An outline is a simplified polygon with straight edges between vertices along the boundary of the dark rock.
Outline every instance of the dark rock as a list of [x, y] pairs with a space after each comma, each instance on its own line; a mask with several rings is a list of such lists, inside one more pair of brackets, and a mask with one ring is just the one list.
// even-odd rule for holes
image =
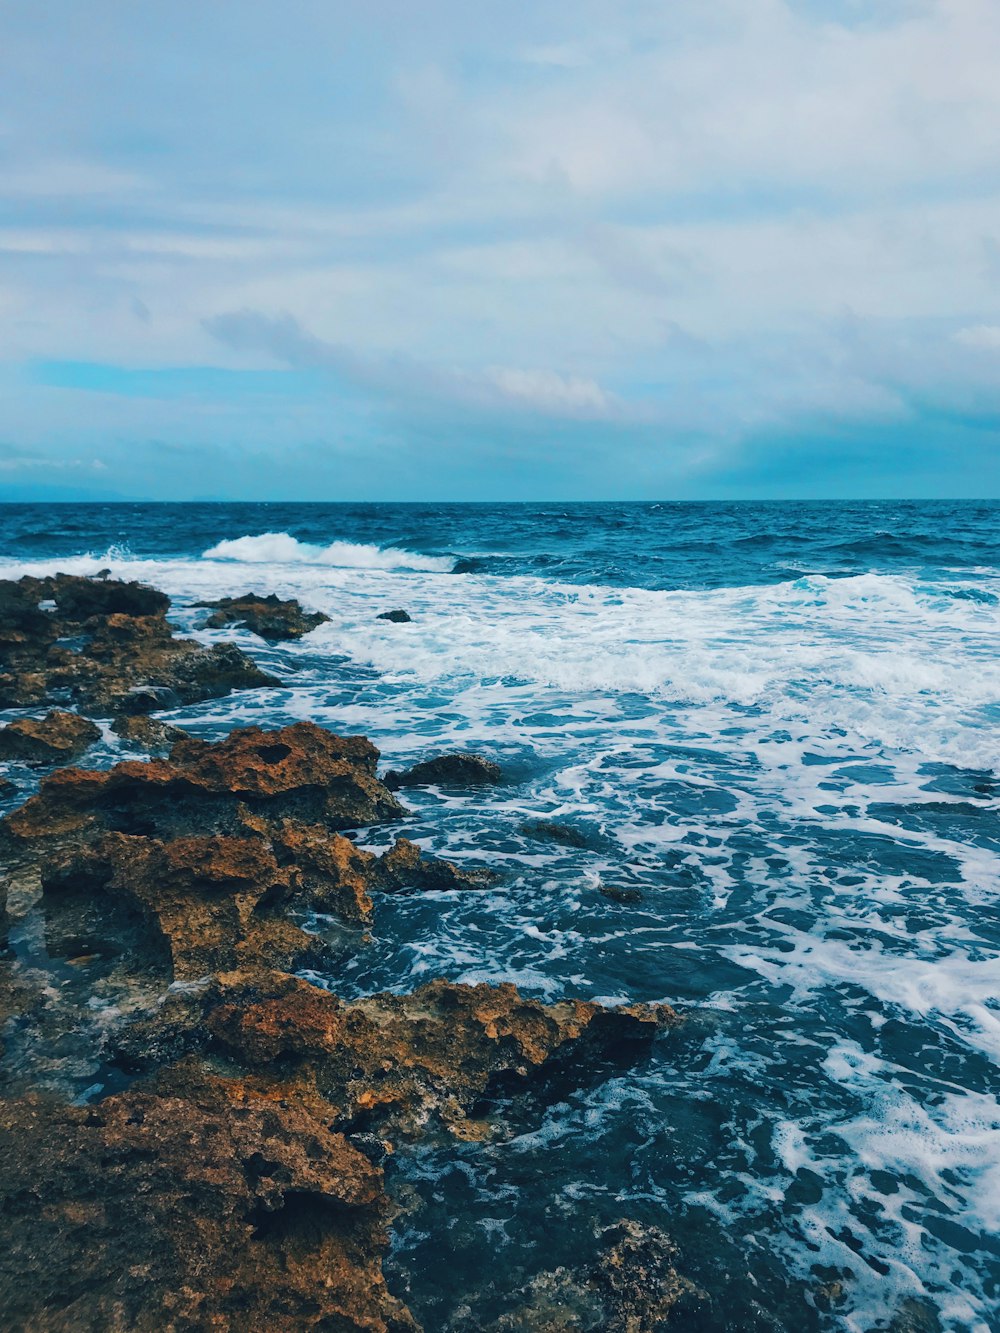
[[398, 839], [393, 848], [382, 856], [374, 868], [373, 887], [388, 892], [475, 890], [489, 889], [500, 877], [486, 868], [463, 869], [448, 861], [424, 856], [417, 845], [405, 839]]
[[0, 729], [0, 760], [14, 760], [31, 764], [53, 765], [66, 763], [82, 754], [88, 747], [100, 738], [100, 729], [93, 723], [75, 714], [61, 711], [53, 711], [40, 718], [27, 718], [19, 719]]
[[485, 1333], [655, 1333], [665, 1327], [675, 1307], [682, 1306], [689, 1316], [701, 1305], [701, 1293], [677, 1271], [678, 1250], [667, 1234], [655, 1227], [645, 1227], [633, 1219], [623, 1219], [599, 1234], [598, 1253], [589, 1267], [561, 1268], [538, 1275], [521, 1294], [520, 1306], [491, 1325]]
[[450, 753], [424, 761], [405, 771], [389, 770], [384, 777], [385, 784], [391, 791], [407, 787], [431, 785], [474, 786], [499, 784], [503, 779], [502, 771], [496, 763], [476, 754], [466, 753]]
[[524, 835], [536, 841], [552, 842], [575, 849], [586, 849], [589, 845], [586, 835], [581, 831], [573, 826], [554, 821], [544, 820], [536, 820], [524, 823], [520, 830]]
[[396, 609], [379, 614], [376, 618], [380, 620], [385, 620], [394, 623], [410, 623], [412, 619], [406, 610], [402, 609]]
[[94, 616], [160, 617], [169, 609], [170, 598], [161, 591], [135, 581], [128, 582], [106, 579], [92, 579], [58, 573], [51, 581], [50, 597], [55, 603], [58, 614], [72, 621], [82, 622]]
[[156, 753], [165, 753], [178, 741], [184, 739], [186, 733], [181, 729], [142, 714], [133, 715], [126, 713], [118, 716], [111, 726], [112, 731], [133, 745]]
[[263, 596], [252, 592], [239, 597], [227, 597], [197, 605], [214, 609], [214, 613], [206, 622], [207, 627], [218, 628], [230, 625], [243, 625], [261, 638], [273, 642], [298, 639], [329, 620], [328, 616], [320, 612], [304, 612], [298, 600], [281, 600], [274, 594]]
[[389, 1209], [379, 1169], [303, 1105], [293, 1105], [234, 1081], [180, 1069], [151, 1086], [137, 1087], [90, 1107], [58, 1104], [32, 1097], [0, 1103], [0, 1323], [5, 1328], [48, 1330], [222, 1330], [335, 1329], [348, 1333], [404, 1333], [417, 1327], [403, 1305], [388, 1292], [381, 1271]]
[[598, 889], [602, 895], [615, 902], [622, 904], [635, 904], [641, 902], [643, 895], [639, 889], [628, 887], [601, 885]]

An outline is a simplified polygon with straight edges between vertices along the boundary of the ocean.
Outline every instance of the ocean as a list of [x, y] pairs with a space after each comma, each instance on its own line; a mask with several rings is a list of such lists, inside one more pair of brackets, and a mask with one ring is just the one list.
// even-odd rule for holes
[[[718, 1297], [719, 1329], [873, 1330], [908, 1309], [915, 1328], [987, 1333], [1000, 1327], [1000, 507], [998, 502], [839, 503], [7, 505], [0, 510], [0, 578], [60, 570], [144, 579], [172, 595], [174, 623], [212, 642], [195, 601], [252, 590], [296, 597], [331, 620], [300, 642], [269, 647], [245, 631], [236, 640], [288, 687], [240, 694], [162, 715], [210, 739], [237, 725], [313, 720], [336, 731], [368, 734], [395, 768], [449, 749], [473, 750], [500, 762], [508, 781], [485, 791], [412, 790], [407, 834], [435, 853], [501, 870], [500, 886], [487, 893], [390, 897], [378, 903], [371, 938], [336, 977], [316, 978], [347, 998], [430, 980], [512, 981], [533, 997], [670, 1002], [689, 1014], [683, 1029], [660, 1040], [648, 1063], [557, 1099], [541, 1123], [505, 1146], [471, 1143], [411, 1155], [392, 1166], [396, 1190], [411, 1202], [395, 1225], [389, 1277], [428, 1329], [439, 1328], [475, 1270], [501, 1291], [572, 1258], [579, 1229], [628, 1215], [664, 1227], [681, 1246], [681, 1270]], [[537, 819], [573, 826], [575, 845], [537, 840], [522, 826]], [[83, 762], [108, 766], [125, 744], [108, 731]], [[382, 850], [393, 832], [367, 829], [359, 841]], [[407, 625], [376, 619], [396, 607], [409, 611]]]

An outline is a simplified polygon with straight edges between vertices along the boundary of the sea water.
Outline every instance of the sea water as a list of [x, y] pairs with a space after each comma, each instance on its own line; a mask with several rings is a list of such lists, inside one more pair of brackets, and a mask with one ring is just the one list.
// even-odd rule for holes
[[[234, 637], [288, 687], [233, 696], [163, 715], [208, 738], [244, 724], [279, 725], [301, 718], [371, 737], [394, 767], [456, 747], [498, 759], [509, 780], [496, 789], [407, 791], [408, 834], [431, 852], [503, 872], [494, 892], [383, 898], [369, 942], [328, 984], [344, 996], [410, 988], [438, 975], [465, 982], [508, 980], [543, 1000], [670, 1001], [690, 1016], [641, 1066], [564, 1095], [511, 1143], [420, 1152], [393, 1167], [396, 1190], [418, 1204], [397, 1221], [389, 1273], [428, 1328], [441, 1328], [472, 1286], [481, 1288], [481, 1318], [539, 1269], [572, 1262], [597, 1226], [627, 1215], [666, 1228], [682, 1245], [681, 1267], [715, 1299], [704, 1328], [874, 1330], [903, 1308], [924, 1327], [978, 1333], [1000, 1328], [1000, 504], [871, 502], [810, 504], [340, 505], [257, 504], [8, 506], [0, 510], [0, 577], [60, 570], [145, 579], [172, 595], [174, 623], [208, 642], [234, 633], [205, 631], [194, 602], [250, 590], [296, 597], [331, 620], [299, 643], [269, 647], [245, 631]], [[533, 841], [522, 827], [537, 818], [573, 825], [583, 847]], [[110, 732], [84, 762], [110, 764], [124, 748]], [[392, 830], [366, 831], [364, 845], [384, 848]], [[601, 888], [638, 890], [639, 901], [614, 901]], [[396, 607], [410, 612], [409, 625], [376, 619]]]

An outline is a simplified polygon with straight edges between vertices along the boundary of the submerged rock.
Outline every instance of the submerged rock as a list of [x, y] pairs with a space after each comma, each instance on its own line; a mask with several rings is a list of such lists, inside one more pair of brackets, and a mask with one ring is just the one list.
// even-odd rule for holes
[[424, 761], [405, 771], [389, 770], [384, 777], [385, 784], [391, 791], [407, 787], [430, 785], [476, 786], [500, 784], [503, 779], [502, 769], [496, 763], [481, 756], [469, 753], [450, 753]]
[[599, 1234], [597, 1255], [589, 1266], [571, 1269], [564, 1267], [538, 1275], [521, 1294], [523, 1299], [517, 1308], [491, 1325], [485, 1333], [654, 1333], [666, 1327], [674, 1307], [683, 1306], [688, 1314], [700, 1305], [700, 1292], [677, 1271], [678, 1248], [660, 1228], [645, 1226], [632, 1219], [622, 1219]]
[[274, 593], [265, 596], [254, 593], [248, 593], [238, 597], [228, 597], [196, 604], [201, 607], [215, 609], [205, 624], [212, 629], [232, 625], [243, 625], [263, 639], [271, 642], [297, 640], [329, 620], [328, 616], [320, 612], [305, 612], [297, 599], [281, 600]]
[[389, 1212], [380, 1170], [308, 1109], [255, 1091], [237, 1081], [191, 1073], [106, 1099], [97, 1106], [66, 1106], [32, 1097], [0, 1103], [0, 1324], [7, 1328], [98, 1330], [231, 1329], [250, 1330], [333, 1329], [371, 1333], [400, 1333], [417, 1328], [405, 1307], [388, 1292], [380, 1269]]
[[643, 895], [637, 888], [617, 886], [601, 885], [598, 890], [602, 895], [612, 901], [625, 905], [637, 904], [642, 901]]
[[77, 757], [101, 737], [100, 729], [92, 722], [75, 714], [56, 710], [40, 718], [27, 718], [17, 719], [0, 730], [0, 760], [16, 760], [30, 764], [53, 765], [66, 763]]
[[166, 753], [178, 741], [184, 739], [187, 734], [184, 730], [143, 714], [123, 714], [115, 719], [111, 726], [112, 731], [135, 746], [157, 753]]
[[17, 582], [0, 581], [0, 707], [32, 707], [45, 702], [72, 702], [81, 712], [102, 717], [121, 712], [136, 713], [223, 696], [232, 690], [273, 686], [279, 683], [231, 643], [205, 647], [192, 640], [176, 638], [165, 617], [170, 601], [163, 592], [135, 583], [57, 575], [46, 578], [26, 577]]
[[394, 623], [409, 623], [413, 620], [406, 610], [400, 608], [385, 612], [379, 614], [376, 618], [380, 620], [385, 620]]
[[534, 820], [522, 824], [520, 832], [533, 840], [551, 842], [575, 849], [586, 849], [589, 845], [586, 835], [576, 827], [556, 821], [544, 820]]

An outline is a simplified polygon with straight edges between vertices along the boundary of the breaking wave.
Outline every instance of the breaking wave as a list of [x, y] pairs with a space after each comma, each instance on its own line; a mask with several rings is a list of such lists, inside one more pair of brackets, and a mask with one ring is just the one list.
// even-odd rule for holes
[[297, 564], [330, 567], [425, 572], [450, 572], [454, 564], [453, 558], [420, 554], [391, 547], [384, 548], [371, 544], [336, 541], [325, 546], [301, 542], [286, 532], [270, 532], [262, 534], [221, 541], [203, 553], [203, 559], [234, 561], [253, 564]]

